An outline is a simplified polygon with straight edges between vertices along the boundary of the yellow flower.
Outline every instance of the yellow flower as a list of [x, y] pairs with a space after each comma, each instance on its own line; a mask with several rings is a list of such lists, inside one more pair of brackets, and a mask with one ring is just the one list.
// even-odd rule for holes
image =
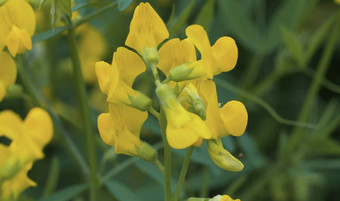
[[15, 198], [26, 188], [30, 186], [35, 186], [34, 182], [27, 178], [27, 173], [35, 160], [43, 158], [43, 154], [42, 149], [51, 139], [53, 135], [53, 127], [51, 119], [47, 112], [39, 108], [32, 108], [24, 121], [16, 114], [11, 111], [4, 111], [0, 112], [0, 134], [11, 140], [9, 146], [0, 144], [0, 149], [1, 153], [0, 158], [0, 175], [2, 198], [1, 200], [5, 200]]
[[98, 127], [100, 135], [103, 141], [107, 144], [111, 146], [115, 146], [115, 152], [118, 154], [123, 154], [133, 156], [139, 156], [145, 160], [150, 161], [154, 160], [157, 154], [149, 145], [139, 139], [140, 135], [140, 130], [148, 115], [147, 112], [143, 112], [134, 108], [120, 104], [111, 103], [109, 106], [109, 113], [102, 113], [98, 118]]
[[166, 116], [167, 122], [166, 133], [168, 142], [170, 146], [177, 149], [181, 149], [186, 148], [192, 145], [201, 138], [210, 139], [211, 135], [208, 128], [201, 118], [195, 114], [191, 113], [184, 109], [182, 105], [178, 101], [175, 95], [167, 84], [163, 84], [156, 88], [156, 92], [160, 100], [160, 102]]
[[186, 28], [186, 34], [188, 38], [197, 48], [201, 53], [203, 65], [205, 66], [209, 78], [222, 72], [226, 72], [231, 70], [235, 67], [237, 60], [238, 56], [238, 52], [237, 47], [235, 42], [232, 38], [228, 37], [222, 37], [217, 40], [213, 46], [210, 45], [210, 42], [207, 34], [203, 27], [199, 25], [192, 25]]
[[128, 46], [136, 50], [139, 54], [143, 55], [143, 48], [156, 48], [163, 41], [169, 37], [169, 34], [167, 28], [162, 20], [150, 5], [149, 3], [141, 3], [136, 7], [130, 26], [130, 30], [125, 43]]
[[6, 90], [9, 86], [14, 84], [16, 79], [17, 72], [16, 65], [14, 61], [11, 57], [10, 55], [3, 51], [0, 51], [0, 59], [1, 63], [0, 68], [0, 101], [2, 100], [6, 93]]
[[36, 24], [35, 19], [34, 11], [28, 2], [24, 0], [8, 0], [5, 4], [0, 7], [0, 50], [2, 50], [6, 45], [11, 55], [15, 57], [17, 53], [21, 54], [28, 50], [32, 49], [32, 44], [31, 37], [34, 33]]
[[107, 48], [105, 39], [101, 32], [100, 32], [95, 28], [89, 24], [85, 24], [80, 27], [79, 26], [80, 30], [78, 33], [80, 35], [80, 39], [78, 47], [79, 52], [79, 56], [82, 66], [82, 71], [84, 76], [84, 80], [88, 83], [92, 83], [96, 81], [95, 68], [94, 69], [95, 63], [95, 62], [102, 58], [105, 54]]
[[235, 199], [235, 200], [230, 197], [231, 196], [226, 195], [220, 196], [222, 195], [218, 195], [209, 200], [210, 201], [242, 201], [239, 199]]
[[108, 95], [107, 100], [108, 102], [117, 103], [122, 103], [136, 108], [144, 111], [147, 110], [151, 103], [150, 99], [141, 93], [131, 88], [135, 79], [140, 73], [144, 72], [146, 68], [142, 59], [138, 55], [127, 49], [122, 47], [119, 47], [113, 56], [112, 65], [102, 61], [95, 64], [96, 72], [100, 88], [102, 92]]

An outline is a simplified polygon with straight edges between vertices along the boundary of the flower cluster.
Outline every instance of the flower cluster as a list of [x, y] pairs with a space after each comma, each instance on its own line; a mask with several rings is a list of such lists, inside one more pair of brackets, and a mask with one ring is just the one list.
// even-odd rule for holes
[[33, 9], [27, 1], [23, 0], [7, 0], [4, 4], [0, 6], [0, 60], [2, 63], [0, 66], [0, 101], [2, 100], [6, 93], [7, 88], [12, 85], [13, 85], [16, 79], [16, 66], [14, 61], [11, 57], [7, 52], [3, 51], [6, 46], [11, 55], [15, 57], [17, 53], [21, 54], [28, 50], [32, 49], [32, 44], [31, 37], [34, 33], [35, 29], [35, 15]]
[[[235, 41], [229, 37], [221, 37], [211, 46], [207, 33], [201, 25], [192, 25], [186, 28], [186, 38], [182, 40], [176, 38], [163, 42], [169, 38], [169, 33], [163, 21], [148, 3], [141, 3], [136, 8], [130, 26], [130, 30], [125, 43], [129, 47], [134, 49], [138, 54], [123, 47], [119, 47], [113, 56], [112, 64], [101, 62], [96, 62], [96, 72], [101, 90], [107, 95], [107, 101], [110, 106], [110, 112], [100, 115], [98, 119], [98, 126], [102, 138], [107, 144], [116, 146], [116, 152], [132, 155], [138, 155], [136, 147], [140, 146], [139, 134], [140, 128], [147, 117], [147, 112], [151, 107], [151, 99], [138, 91], [133, 89], [132, 85], [136, 77], [148, 68], [152, 70], [155, 80], [157, 96], [159, 100], [162, 112], [165, 116], [167, 125], [166, 130], [167, 141], [172, 148], [183, 149], [193, 145], [199, 147], [203, 140], [206, 140], [210, 156], [215, 163], [221, 168], [232, 171], [240, 171], [243, 167], [242, 163], [223, 148], [221, 138], [229, 135], [238, 136], [242, 135], [246, 129], [248, 115], [244, 105], [237, 101], [230, 101], [221, 107], [218, 102], [215, 84], [212, 80], [215, 75], [232, 70], [236, 64], [238, 53]], [[161, 82], [158, 69], [164, 74], [166, 79]], [[196, 47], [200, 53], [201, 58], [197, 60]], [[162, 47], [158, 48], [163, 43]]]
[[22, 191], [31, 186], [35, 186], [37, 184], [27, 177], [27, 173], [31, 169], [33, 162], [44, 157], [42, 150], [45, 145], [50, 141], [53, 135], [53, 127], [51, 119], [48, 113], [39, 108], [32, 108], [30, 111], [24, 121], [16, 114], [11, 111], [4, 111], [0, 112], [0, 137], [4, 137], [11, 141], [8, 145], [0, 144], [0, 200], [6, 201], [16, 199]]

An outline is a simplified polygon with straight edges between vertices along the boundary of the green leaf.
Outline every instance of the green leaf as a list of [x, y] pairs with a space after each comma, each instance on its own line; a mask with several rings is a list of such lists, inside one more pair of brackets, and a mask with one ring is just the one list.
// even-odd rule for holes
[[202, 25], [208, 32], [211, 26], [212, 22], [212, 21], [214, 17], [214, 10], [215, 0], [208, 0], [203, 6], [199, 13], [196, 17], [195, 21], [193, 22], [196, 24]]
[[71, 0], [59, 0], [59, 4], [61, 9], [67, 16], [71, 17], [72, 15], [72, 11]]
[[311, 156], [340, 156], [340, 143], [328, 137], [320, 137], [318, 138], [314, 138], [312, 142], [309, 145], [308, 155]]
[[121, 183], [120, 183], [113, 181], [107, 181], [109, 182], [105, 182], [105, 185], [108, 189], [110, 193], [120, 201], [139, 201], [139, 200], [136, 196], [134, 192], [126, 186]]
[[195, 1], [196, 0], [191, 0], [190, 4], [183, 10], [179, 16], [172, 15], [167, 23], [167, 27], [170, 33], [171, 34], [172, 34], [178, 31], [185, 23], [189, 17], [194, 5]]
[[281, 27], [281, 32], [284, 39], [285, 44], [288, 50], [290, 51], [291, 55], [296, 61], [299, 67], [304, 67], [305, 65], [305, 57], [303, 48], [299, 41], [298, 37], [291, 32], [286, 29], [287, 28]]
[[239, 1], [233, 0], [218, 0], [218, 4], [220, 9], [221, 17], [223, 17], [223, 21], [224, 21], [226, 26], [228, 26], [235, 36], [249, 49], [253, 51], [258, 51], [261, 47], [258, 32], [254, 24], [250, 19], [249, 17], [241, 7], [238, 2]]
[[78, 185], [73, 185], [65, 188], [46, 198], [41, 199], [38, 201], [68, 201], [76, 196], [81, 193], [88, 188], [88, 184], [76, 184]]
[[58, 4], [58, 0], [52, 0], [52, 3], [50, 11], [51, 17], [52, 27], [54, 30], [57, 21], [58, 21], [59, 16], [58, 9], [59, 9], [58, 6], [59, 6]]
[[97, 1], [99, 2], [94, 2], [84, 3], [76, 5], [73, 7], [72, 8], [72, 12], [79, 10], [83, 8], [85, 8], [93, 6], [100, 6], [110, 4], [110, 2], [105, 2]]
[[282, 39], [282, 38], [278, 37], [280, 34], [280, 28], [283, 27], [287, 29], [288, 30], [292, 30], [298, 21], [298, 17], [302, 12], [304, 8], [304, 1], [287, 0], [282, 2], [278, 7], [279, 10], [276, 11], [269, 24], [268, 30], [266, 35], [266, 44], [264, 52], [268, 52], [270, 51], [279, 45]]
[[32, 42], [34, 43], [38, 43], [38, 42], [46, 40], [53, 37], [57, 35], [63, 31], [67, 30], [69, 28], [68, 24], [67, 26], [64, 26], [49, 30], [41, 33], [37, 35], [34, 35], [32, 38]]
[[158, 183], [162, 185], [163, 185], [163, 176], [159, 169], [154, 164], [140, 160], [135, 163], [135, 164], [137, 168], [154, 180]]
[[125, 10], [133, 1], [134, 0], [118, 0], [118, 9], [121, 11]]
[[47, 0], [40, 0], [39, 9], [40, 10], [42, 6], [43, 6], [46, 1]]

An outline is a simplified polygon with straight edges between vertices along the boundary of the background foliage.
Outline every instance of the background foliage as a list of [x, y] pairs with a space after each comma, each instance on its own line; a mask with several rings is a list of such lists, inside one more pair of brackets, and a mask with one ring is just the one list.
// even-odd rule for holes
[[[218, 38], [225, 35], [235, 39], [239, 49], [239, 58], [236, 68], [215, 78], [221, 104], [233, 99], [244, 101], [249, 113], [249, 123], [246, 133], [238, 138], [229, 137], [224, 139], [224, 146], [235, 155], [239, 155], [245, 166], [243, 171], [236, 173], [226, 172], [214, 165], [207, 153], [205, 144], [194, 151], [182, 197], [194, 196], [209, 197], [225, 193], [242, 200], [304, 201], [311, 200], [338, 200], [340, 179], [340, 148], [339, 139], [340, 111], [339, 100], [340, 88], [339, 65], [340, 7], [334, 1], [320, 0], [187, 0], [155, 0], [150, 2], [154, 8], [166, 23], [172, 37], [185, 38], [184, 29], [189, 24], [200, 24], [205, 27], [212, 43]], [[69, 26], [62, 22], [64, 14], [68, 15], [77, 10], [81, 17], [74, 19], [76, 24], [89, 23], [103, 34], [105, 41], [105, 52], [100, 59], [111, 63], [113, 53], [119, 45], [123, 47], [134, 8], [140, 2], [125, 0], [118, 0], [118, 9], [112, 1], [77, 0], [72, 8], [70, 1], [56, 0], [32, 1], [37, 14], [38, 26], [33, 40], [34, 44], [33, 50], [17, 61], [27, 74], [33, 88], [24, 87], [25, 80], [19, 77], [17, 84], [10, 89], [10, 93], [0, 104], [0, 109], [12, 109], [24, 116], [30, 108], [38, 102], [53, 114], [55, 125], [55, 135], [53, 141], [45, 148], [46, 158], [35, 163], [29, 174], [39, 185], [26, 191], [20, 200], [59, 201], [72, 200], [76, 201], [87, 200], [88, 187], [85, 168], [86, 148], [84, 140], [84, 126], [80, 124], [80, 113], [76, 96], [66, 32]], [[96, 81], [87, 83], [93, 128], [96, 133], [97, 158], [102, 185], [100, 189], [101, 200], [138, 201], [146, 200], [161, 201], [163, 197], [163, 177], [155, 165], [147, 163], [139, 159], [115, 154], [113, 149], [103, 144], [96, 128], [96, 120], [99, 113], [105, 110], [105, 97], [100, 94]], [[162, 152], [160, 129], [155, 119], [150, 118], [143, 127], [142, 138]], [[137, 79], [136, 87], [145, 93], [152, 95], [154, 86], [150, 86], [147, 81], [149, 74], [145, 73]], [[178, 177], [185, 151], [174, 150], [175, 163], [173, 163], [174, 178]], [[99, 49], [99, 44], [90, 40], [82, 49]], [[39, 95], [37, 101], [29, 96], [31, 92]], [[83, 37], [79, 33], [77, 38], [80, 44]]]

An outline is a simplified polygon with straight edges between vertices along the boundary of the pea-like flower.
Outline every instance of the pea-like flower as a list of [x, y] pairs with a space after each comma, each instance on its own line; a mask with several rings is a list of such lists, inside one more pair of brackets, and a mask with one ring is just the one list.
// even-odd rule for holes
[[48, 113], [39, 108], [32, 108], [24, 121], [16, 114], [11, 111], [4, 111], [0, 112], [0, 136], [3, 136], [7, 138], [11, 141], [9, 145], [0, 144], [0, 174], [1, 200], [11, 200], [18, 197], [18, 196], [22, 191], [31, 186], [37, 185], [27, 177], [27, 173], [31, 168], [34, 161], [44, 157], [42, 150], [45, 145], [52, 139], [53, 133], [53, 128], [52, 121]]
[[6, 93], [6, 89], [10, 86], [14, 84], [16, 79], [17, 72], [16, 65], [14, 61], [11, 57], [10, 55], [3, 51], [0, 51], [0, 60], [2, 64], [0, 66], [0, 100], [1, 102]]
[[141, 73], [145, 71], [146, 67], [142, 59], [138, 55], [131, 51], [123, 47], [119, 47], [113, 56], [113, 60], [111, 65], [107, 63], [102, 61], [95, 64], [96, 72], [98, 79], [99, 85], [102, 92], [108, 95], [107, 100], [108, 102], [117, 103], [122, 103], [127, 105], [144, 111], [148, 109], [151, 103], [150, 99], [140, 92], [132, 89], [132, 85], [136, 77]]
[[146, 143], [140, 140], [140, 132], [143, 124], [147, 118], [148, 114], [147, 113], [125, 105], [112, 103], [109, 106], [109, 113], [102, 113], [98, 118], [98, 127], [102, 140], [107, 144], [111, 146], [115, 146], [115, 152], [118, 154], [123, 154], [133, 156], [138, 156], [147, 161], [154, 161], [158, 153]]
[[28, 2], [24, 0], [9, 0], [0, 7], [0, 50], [7, 46], [8, 49], [11, 55], [15, 57], [17, 53], [21, 54], [28, 50], [32, 49], [32, 44], [31, 37], [34, 33], [36, 25], [36, 21], [34, 12], [32, 8]]

